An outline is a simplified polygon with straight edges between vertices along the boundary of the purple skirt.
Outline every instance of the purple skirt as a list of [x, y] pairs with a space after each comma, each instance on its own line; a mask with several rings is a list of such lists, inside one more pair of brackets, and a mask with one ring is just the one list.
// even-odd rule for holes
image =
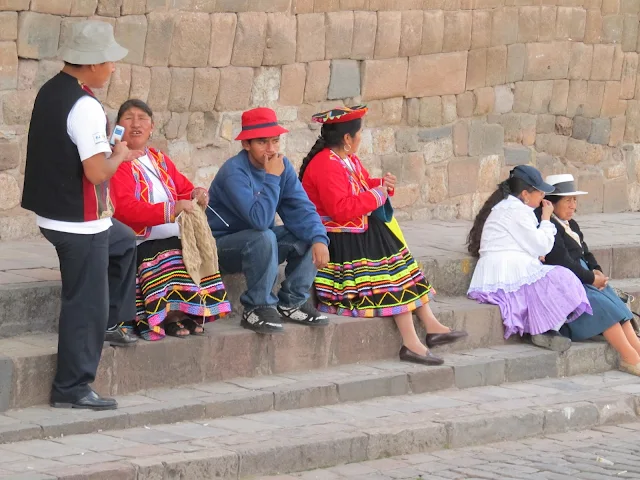
[[592, 310], [586, 295], [585, 289], [578, 278], [568, 269], [558, 266], [549, 271], [545, 276], [531, 284], [525, 284], [516, 291], [508, 292], [501, 290], [490, 292], [470, 291], [467, 296], [479, 302], [498, 305], [502, 315], [505, 332], [505, 339], [516, 333], [521, 336], [525, 333], [535, 335], [559, 328], [563, 323], [573, 321], [584, 313], [592, 314]]

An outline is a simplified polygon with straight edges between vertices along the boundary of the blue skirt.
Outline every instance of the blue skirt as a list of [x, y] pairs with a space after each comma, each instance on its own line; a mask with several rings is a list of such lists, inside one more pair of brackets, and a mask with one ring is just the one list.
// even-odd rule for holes
[[[608, 286], [601, 291], [592, 285], [584, 285], [587, 296], [592, 308], [593, 315], [583, 314], [573, 321], [562, 326], [560, 333], [568, 337], [573, 341], [579, 341], [588, 339], [601, 334], [606, 330], [617, 323], [623, 323], [632, 319], [633, 315], [629, 309], [616, 294], [612, 288]], [[586, 264], [582, 264], [586, 269]]]

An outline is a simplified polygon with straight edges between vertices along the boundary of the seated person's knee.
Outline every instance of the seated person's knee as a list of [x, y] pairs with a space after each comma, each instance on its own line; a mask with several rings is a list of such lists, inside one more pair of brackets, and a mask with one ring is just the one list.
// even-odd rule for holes
[[277, 239], [275, 233], [270, 229], [265, 230], [256, 230], [255, 232], [256, 234], [250, 243], [251, 243], [254, 248], [257, 247], [261, 249], [265, 249], [264, 251], [271, 248], [277, 248]]

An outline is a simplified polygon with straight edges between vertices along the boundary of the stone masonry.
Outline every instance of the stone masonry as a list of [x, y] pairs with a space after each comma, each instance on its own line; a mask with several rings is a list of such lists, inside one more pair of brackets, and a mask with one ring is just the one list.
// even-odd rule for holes
[[310, 123], [311, 114], [337, 105], [367, 103], [370, 109], [359, 154], [374, 176], [390, 170], [400, 178], [393, 204], [400, 219], [471, 219], [495, 186], [515, 164], [535, 164], [544, 174], [570, 172], [591, 195], [581, 200], [581, 212], [613, 212], [640, 209], [640, 84], [637, 80], [640, 49], [640, 0], [0, 0], [0, 239], [20, 238], [37, 234], [33, 218], [19, 207], [25, 160], [29, 116], [38, 88], [62, 67], [55, 53], [68, 36], [73, 23], [89, 17], [113, 23], [118, 40], [130, 50], [107, 86], [98, 93], [112, 119], [122, 101], [133, 96], [147, 101], [155, 112], [156, 127], [154, 140], [197, 185], [207, 186], [223, 162], [240, 148], [233, 139], [239, 130], [241, 111], [254, 106], [272, 106], [291, 133], [283, 137], [283, 151], [298, 166], [318, 136], [318, 126]]

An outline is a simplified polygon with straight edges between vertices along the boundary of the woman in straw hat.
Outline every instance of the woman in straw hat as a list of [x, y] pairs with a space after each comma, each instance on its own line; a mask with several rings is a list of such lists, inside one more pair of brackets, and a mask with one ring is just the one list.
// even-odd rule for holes
[[[371, 178], [356, 154], [361, 141], [362, 118], [368, 110], [363, 105], [350, 108], [339, 108], [314, 115], [313, 120], [322, 124], [321, 135], [302, 163], [299, 176], [310, 199], [316, 206], [330, 238], [330, 260], [328, 265], [318, 271], [315, 286], [321, 311], [354, 317], [393, 317], [401, 333], [403, 345], [399, 354], [400, 360], [428, 365], [440, 365], [444, 361], [430, 352], [429, 348], [454, 342], [466, 336], [466, 332], [452, 330], [439, 322], [428, 305], [431, 287], [407, 247], [401, 232], [392, 215], [389, 199], [393, 194], [396, 178], [388, 172], [383, 178]], [[413, 321], [414, 312], [427, 329], [426, 346], [418, 338]]]
[[559, 331], [576, 342], [602, 334], [608, 342], [621, 355], [620, 370], [640, 376], [640, 342], [630, 322], [633, 317], [632, 313], [608, 284], [608, 278], [603, 272], [594, 255], [590, 252], [578, 223], [573, 218], [576, 212], [578, 197], [588, 194], [576, 188], [574, 177], [569, 174], [547, 176], [546, 182], [554, 187], [554, 191], [546, 198], [553, 204], [553, 213], [551, 219], [557, 230], [552, 250], [545, 256], [545, 263], [549, 265], [559, 265], [571, 270], [582, 283], [594, 314], [584, 313], [572, 322], [563, 326]]

